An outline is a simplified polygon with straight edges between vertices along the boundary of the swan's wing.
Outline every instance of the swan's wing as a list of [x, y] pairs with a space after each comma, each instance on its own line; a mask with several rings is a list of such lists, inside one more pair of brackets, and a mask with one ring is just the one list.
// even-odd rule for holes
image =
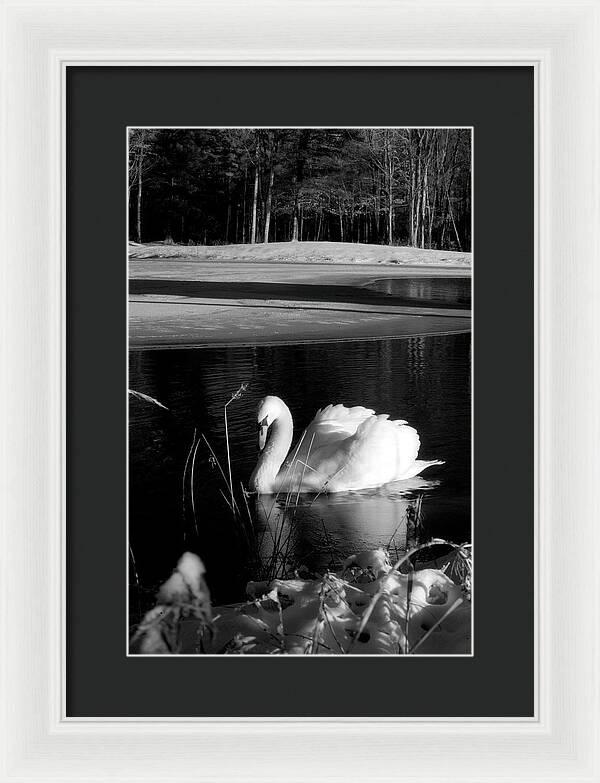
[[343, 441], [356, 433], [361, 424], [370, 418], [375, 418], [373, 410], [360, 406], [349, 408], [341, 404], [327, 406], [319, 410], [298, 441], [291, 449], [283, 467], [297, 461], [303, 463], [321, 449], [331, 447]]
[[341, 404], [328, 406], [318, 411], [313, 420], [307, 429], [307, 435], [315, 435], [315, 444], [318, 448], [323, 441], [328, 442], [355, 434], [360, 426], [366, 421], [375, 417], [375, 412], [362, 406], [356, 406], [349, 408]]
[[325, 447], [314, 458], [319, 461], [319, 471], [329, 476], [328, 487], [334, 491], [356, 489], [377, 486], [403, 478], [410, 472], [415, 463], [420, 447], [420, 440], [417, 431], [402, 421], [390, 421], [386, 414], [366, 417], [353, 434], [329, 448]]
[[399, 479], [416, 460], [420, 447], [420, 440], [417, 430], [402, 421], [391, 421], [385, 413], [363, 423], [349, 444], [347, 477], [350, 483], [354, 483], [356, 478], [365, 482], [364, 486], [373, 486]]
[[428, 462], [417, 460], [420, 447], [420, 440], [417, 431], [403, 420], [390, 420], [387, 414], [376, 415], [372, 410], [359, 406], [348, 408], [342, 405], [330, 405], [318, 412], [307, 429], [292, 449], [282, 469], [285, 478], [284, 485], [292, 490], [302, 485], [304, 491], [342, 491], [372, 487], [415, 476], [430, 465], [442, 463], [436, 461]]

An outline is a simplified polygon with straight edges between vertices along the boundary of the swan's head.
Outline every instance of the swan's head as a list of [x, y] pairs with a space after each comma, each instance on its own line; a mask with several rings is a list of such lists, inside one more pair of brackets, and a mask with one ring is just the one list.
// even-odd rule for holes
[[262, 451], [265, 445], [268, 429], [281, 414], [285, 407], [285, 405], [281, 399], [275, 396], [266, 396], [259, 402], [257, 410], [257, 422], [259, 433], [259, 449]]

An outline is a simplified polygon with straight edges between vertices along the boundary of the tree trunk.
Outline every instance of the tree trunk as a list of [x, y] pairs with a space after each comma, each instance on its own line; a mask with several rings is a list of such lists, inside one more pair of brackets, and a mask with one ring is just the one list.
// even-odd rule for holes
[[291, 241], [294, 242], [298, 241], [298, 189], [297, 178], [295, 174], [293, 178], [294, 199], [292, 219], [292, 226]]
[[421, 237], [421, 248], [425, 249], [425, 236], [426, 216], [427, 194], [428, 185], [427, 168], [427, 164], [424, 171], [423, 184], [422, 209]]
[[257, 211], [258, 194], [259, 176], [259, 166], [257, 161], [255, 168], [255, 177], [254, 182], [253, 203], [252, 218], [251, 233], [251, 244], [256, 244]]
[[269, 234], [271, 214], [272, 194], [274, 179], [274, 166], [272, 160], [270, 164], [270, 169], [266, 205], [266, 210], [264, 234], [264, 243], [269, 243]]
[[[165, 244], [170, 245], [174, 244], [172, 236], [172, 229], [173, 207], [173, 198], [174, 178], [171, 176], [170, 185], [169, 206], [167, 218], [167, 228], [166, 235], [164, 240]], [[205, 245], [206, 243], [206, 230], [205, 232]]]
[[291, 242], [298, 242], [298, 211], [299, 189], [297, 177], [296, 172], [293, 177], [294, 202], [293, 207], [292, 219], [292, 223]]
[[291, 241], [298, 241], [299, 231], [299, 197], [304, 175], [304, 169], [306, 153], [311, 132], [311, 129], [302, 129], [298, 137], [298, 143], [296, 153], [296, 164], [293, 177], [293, 189], [294, 195], [293, 216]]
[[242, 217], [242, 243], [245, 244], [246, 242], [246, 206], [247, 184], [247, 167], [245, 167], [244, 174], [244, 189], [243, 194]]
[[142, 220], [141, 216], [142, 200], [142, 167], [141, 162], [138, 168], [137, 193], [137, 209], [136, 222], [137, 242], [142, 243]]
[[460, 251], [462, 251], [462, 248], [460, 240], [459, 234], [454, 218], [450, 196], [449, 192], [447, 192], [447, 196], [448, 202], [449, 212], [454, 230], [458, 246]]
[[387, 162], [388, 190], [388, 244], [393, 246], [393, 163], [392, 158], [391, 143], [389, 135], [386, 142]]
[[229, 174], [227, 177], [227, 197], [228, 201], [227, 208], [226, 226], [225, 233], [225, 243], [228, 244], [229, 242], [229, 231], [231, 219], [231, 177]]

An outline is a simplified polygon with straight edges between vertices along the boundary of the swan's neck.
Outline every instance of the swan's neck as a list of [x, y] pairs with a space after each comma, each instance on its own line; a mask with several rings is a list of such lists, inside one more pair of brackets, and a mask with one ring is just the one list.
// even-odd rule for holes
[[291, 414], [287, 406], [283, 405], [281, 412], [269, 428], [266, 442], [250, 480], [250, 488], [260, 493], [268, 493], [276, 491], [276, 477], [290, 449], [293, 436], [293, 423]]

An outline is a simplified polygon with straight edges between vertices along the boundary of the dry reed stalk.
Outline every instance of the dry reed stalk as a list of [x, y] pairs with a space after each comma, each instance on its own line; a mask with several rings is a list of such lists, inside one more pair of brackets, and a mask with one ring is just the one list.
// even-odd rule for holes
[[194, 526], [197, 537], [198, 535], [198, 530], [195, 506], [194, 479], [194, 471], [196, 456], [200, 442], [199, 439], [196, 443], [193, 454], [190, 471], [190, 493]]
[[184, 466], [184, 470], [182, 480], [182, 509], [184, 520], [184, 541], [185, 539], [185, 499], [186, 483], [187, 470], [188, 466], [194, 447], [196, 443], [196, 433], [198, 429], [194, 428], [193, 440], [188, 453], [186, 461]]
[[130, 555], [133, 565], [134, 574], [136, 583], [136, 585], [139, 589], [140, 586], [140, 582], [135, 559], [133, 551], [131, 545], [129, 545], [129, 551]]
[[240, 481], [240, 487], [242, 492], [242, 496], [244, 499], [245, 506], [249, 522], [251, 529], [254, 529], [254, 522], [250, 510], [247, 498], [247, 493], [244, 487], [243, 482]]
[[224, 419], [226, 442], [227, 462], [228, 468], [229, 482], [229, 486], [231, 497], [231, 505], [233, 509], [235, 500], [234, 499], [232, 479], [232, 474], [230, 452], [229, 436], [228, 431], [228, 426], [227, 407], [228, 403], [224, 407]]
[[337, 637], [335, 631], [332, 626], [327, 613], [327, 607], [325, 604], [323, 613], [325, 620], [334, 639], [339, 649], [341, 654], [344, 655], [345, 651], [343, 647]]
[[324, 592], [324, 580], [322, 580], [319, 595], [319, 604], [311, 639], [311, 643], [307, 649], [307, 654], [313, 655], [318, 654], [319, 640], [321, 629], [323, 610], [325, 597]]
[[[228, 489], [230, 488], [227, 479], [220, 462], [205, 435], [202, 432], [202, 437], [210, 451], [215, 463], [219, 469], [222, 477]], [[237, 503], [234, 497], [233, 513], [239, 513], [239, 508], [237, 507]]]
[[239, 399], [243, 393], [248, 387], [248, 383], [242, 383], [235, 393], [234, 392], [228, 402], [224, 406], [224, 419], [226, 442], [229, 482], [229, 486], [231, 497], [231, 503], [232, 507], [237, 507], [234, 496], [230, 452], [227, 409], [230, 404], [235, 400]]
[[306, 468], [310, 466], [308, 464], [313, 443], [315, 436], [313, 432], [307, 453], [306, 462], [303, 462], [303, 468], [300, 480], [298, 487], [298, 491], [296, 497], [296, 501], [295, 505], [298, 507], [299, 497], [304, 479]]
[[[291, 466], [293, 465], [303, 441], [306, 434], [306, 430], [305, 429], [298, 443], [292, 459], [288, 464], [282, 484], [283, 482], [284, 484], [287, 480]], [[271, 514], [278, 500], [281, 493], [281, 490], [276, 493], [276, 494], [267, 517], [267, 521], [268, 523]]]
[[169, 409], [155, 398], [140, 392], [134, 390], [128, 389], [128, 394], [140, 400], [154, 405], [160, 408], [168, 411]]
[[409, 643], [408, 639], [410, 619], [410, 604], [414, 573], [414, 568], [409, 559], [409, 563], [411, 570], [408, 576], [407, 584], [406, 613], [405, 636], [405, 648], [404, 653], [408, 655], [409, 649]]
[[340, 468], [325, 481], [320, 491], [316, 495], [311, 502], [309, 508], [314, 504], [321, 494], [326, 491], [330, 481], [336, 477], [346, 465], [342, 465]]
[[463, 603], [463, 598], [457, 598], [440, 619], [435, 622], [434, 624], [413, 647], [410, 651], [410, 654], [414, 654], [415, 652], [421, 645], [429, 636], [456, 608]]

